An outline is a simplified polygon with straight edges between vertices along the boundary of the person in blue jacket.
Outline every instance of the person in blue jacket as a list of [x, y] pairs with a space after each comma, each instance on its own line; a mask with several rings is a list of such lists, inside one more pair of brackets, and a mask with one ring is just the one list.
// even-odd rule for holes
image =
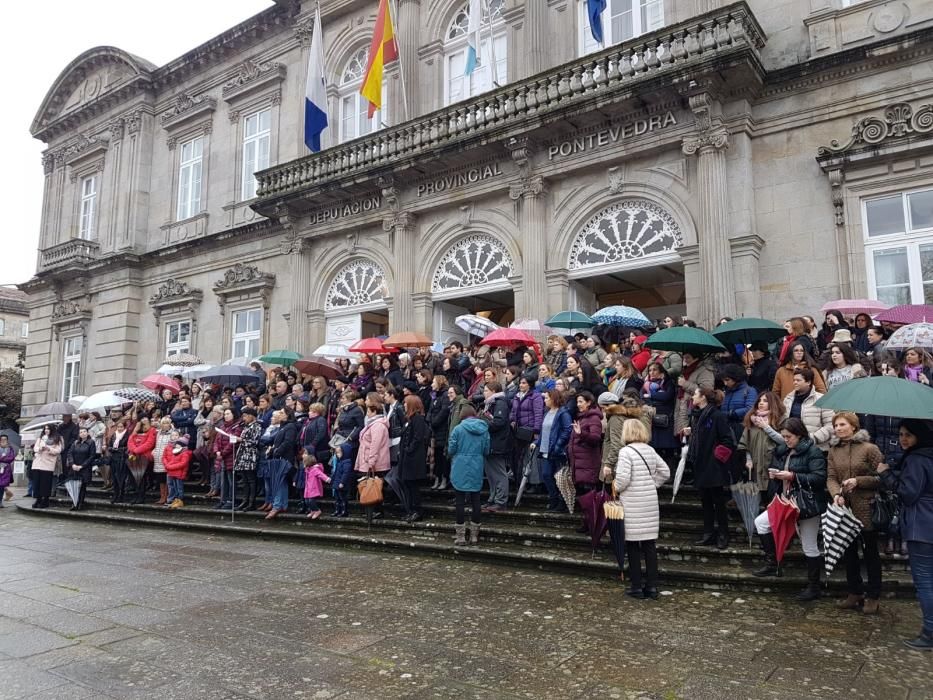
[[570, 439], [572, 427], [572, 417], [562, 392], [555, 389], [545, 393], [545, 412], [537, 444], [530, 447], [537, 449], [541, 477], [548, 494], [548, 511], [567, 511], [567, 506], [563, 501], [555, 481], [555, 475], [567, 460], [567, 447]]
[[351, 482], [354, 458], [353, 444], [348, 441], [335, 448], [331, 461], [331, 482], [332, 492], [335, 503], [335, 508], [333, 516], [343, 518], [348, 517], [348, 510], [347, 506], [348, 498], [352, 486]]
[[454, 546], [466, 546], [465, 502], [468, 494], [471, 500], [470, 544], [478, 543], [480, 528], [481, 507], [480, 490], [483, 483], [485, 467], [485, 460], [490, 451], [491, 440], [487, 421], [477, 418], [475, 409], [471, 406], [464, 406], [461, 411], [461, 421], [452, 431], [448, 440], [448, 454], [451, 459], [451, 484], [455, 490], [456, 520], [455, 530], [456, 534]]
[[933, 651], [933, 421], [906, 419], [900, 422], [899, 439], [904, 452], [899, 471], [891, 470], [885, 462], [878, 465], [877, 470], [885, 487], [898, 493], [901, 503], [900, 517], [902, 538], [907, 542], [912, 576], [923, 616], [923, 629], [915, 639], [904, 641], [905, 645], [914, 650]]

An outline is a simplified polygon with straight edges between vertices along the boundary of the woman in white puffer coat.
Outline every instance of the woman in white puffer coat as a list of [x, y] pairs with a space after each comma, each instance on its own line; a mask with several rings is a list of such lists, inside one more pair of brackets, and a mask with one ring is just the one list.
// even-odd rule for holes
[[[624, 508], [625, 536], [631, 586], [625, 594], [637, 599], [658, 598], [657, 578], [658, 574], [656, 547], [660, 524], [659, 503], [657, 489], [670, 478], [670, 468], [648, 443], [649, 435], [642, 421], [628, 418], [623, 425], [622, 436], [625, 447], [620, 450], [617, 462], [614, 485]], [[641, 556], [645, 559], [645, 583], [642, 587]]]

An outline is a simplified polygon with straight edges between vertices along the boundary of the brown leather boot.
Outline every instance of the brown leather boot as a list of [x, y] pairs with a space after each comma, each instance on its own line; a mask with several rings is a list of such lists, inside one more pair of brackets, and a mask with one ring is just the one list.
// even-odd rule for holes
[[878, 614], [879, 608], [879, 600], [877, 599], [865, 598], [862, 610], [863, 614], [868, 615], [874, 615]]
[[160, 498], [156, 503], [156, 505], [163, 505], [166, 503], [168, 494], [167, 489], [167, 484], [162, 483], [159, 484]]
[[844, 600], [837, 601], [836, 606], [837, 609], [845, 610], [850, 609], [858, 609], [864, 602], [864, 596], [855, 594], [848, 594]]

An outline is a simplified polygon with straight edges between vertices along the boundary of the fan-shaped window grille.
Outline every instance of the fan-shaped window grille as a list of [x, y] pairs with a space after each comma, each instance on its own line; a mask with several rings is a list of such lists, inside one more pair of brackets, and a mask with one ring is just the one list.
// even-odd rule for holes
[[[469, 19], [469, 4], [467, 3], [455, 16], [449, 27], [447, 35], [447, 39], [455, 39], [462, 36], [466, 36], [468, 31]], [[483, 27], [488, 29], [488, 24], [484, 24], [490, 19], [494, 22], [501, 20], [504, 4], [504, 0], [490, 0], [489, 5], [489, 16], [483, 18]]]
[[438, 266], [433, 278], [432, 291], [439, 292], [474, 287], [500, 281], [506, 281], [513, 273], [513, 263], [510, 255], [501, 242], [488, 235], [471, 235], [459, 241], [449, 249]]
[[382, 301], [386, 293], [385, 276], [383, 269], [374, 262], [366, 260], [356, 260], [343, 267], [338, 273], [328, 289], [325, 301], [325, 310], [330, 310], [350, 308], [362, 306], [376, 302]]
[[683, 244], [682, 233], [669, 213], [655, 204], [642, 200], [622, 201], [606, 208], [591, 218], [577, 235], [572, 245], [567, 268], [573, 270], [593, 266], [615, 263], [673, 252]]

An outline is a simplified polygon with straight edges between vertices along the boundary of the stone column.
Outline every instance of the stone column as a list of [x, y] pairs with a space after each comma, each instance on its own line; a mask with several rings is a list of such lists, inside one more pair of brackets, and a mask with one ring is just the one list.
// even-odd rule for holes
[[687, 156], [697, 155], [697, 173], [699, 208], [699, 234], [701, 301], [701, 316], [697, 320], [700, 325], [710, 329], [722, 316], [736, 316], [735, 288], [728, 233], [727, 213], [728, 209], [726, 150], [730, 135], [719, 119], [711, 117], [711, 100], [706, 92], [689, 97], [691, 108], [696, 116], [698, 134], [684, 138], [682, 149]]
[[288, 349], [304, 354], [312, 350], [306, 319], [309, 305], [313, 263], [310, 252], [310, 242], [300, 237], [297, 226], [297, 218], [294, 212], [285, 205], [278, 205], [275, 215], [285, 234], [279, 245], [281, 254], [289, 256], [289, 291], [287, 317], [288, 327]]
[[[391, 123], [396, 124], [415, 118], [422, 113], [420, 105], [418, 48], [421, 44], [420, 36], [421, 22], [421, 0], [397, 0], [397, 32], [399, 48], [399, 70], [403, 75], [399, 80], [398, 90], [395, 90], [395, 100], [390, 93], [390, 102], [395, 110], [390, 116]], [[408, 113], [405, 113], [403, 90], [404, 83], [404, 93], [407, 97]]]
[[732, 265], [734, 274], [737, 311], [738, 316], [761, 317], [760, 268], [759, 263], [761, 251], [765, 243], [764, 239], [755, 234], [745, 236], [734, 237], [729, 241], [732, 257]]
[[326, 318], [322, 309], [309, 309], [305, 315], [305, 319], [308, 326], [308, 350], [310, 352], [325, 343], [326, 325]]
[[413, 295], [414, 291], [414, 271], [416, 263], [416, 234], [415, 217], [412, 213], [398, 211], [386, 217], [383, 222], [384, 230], [391, 235], [395, 264], [395, 286], [392, 293], [394, 311], [390, 332], [411, 331], [424, 332], [424, 328], [416, 323]]
[[513, 160], [518, 167], [519, 179], [510, 185], [509, 196], [516, 204], [521, 235], [523, 280], [521, 296], [516, 293], [516, 317], [537, 319], [543, 323], [548, 317], [548, 286], [546, 274], [548, 232], [547, 227], [547, 187], [544, 178], [532, 174], [530, 161], [532, 153], [531, 143], [525, 138], [512, 138], [507, 144]]
[[539, 1], [525, 2], [524, 31], [525, 63], [522, 77], [534, 75], [552, 66], [554, 62], [552, 58], [552, 44], [550, 38], [549, 15], [549, 3]]
[[677, 251], [684, 266], [684, 275], [686, 302], [686, 317], [695, 321], [700, 318], [703, 312], [703, 295], [700, 268], [700, 246], [696, 245], [679, 247]]

